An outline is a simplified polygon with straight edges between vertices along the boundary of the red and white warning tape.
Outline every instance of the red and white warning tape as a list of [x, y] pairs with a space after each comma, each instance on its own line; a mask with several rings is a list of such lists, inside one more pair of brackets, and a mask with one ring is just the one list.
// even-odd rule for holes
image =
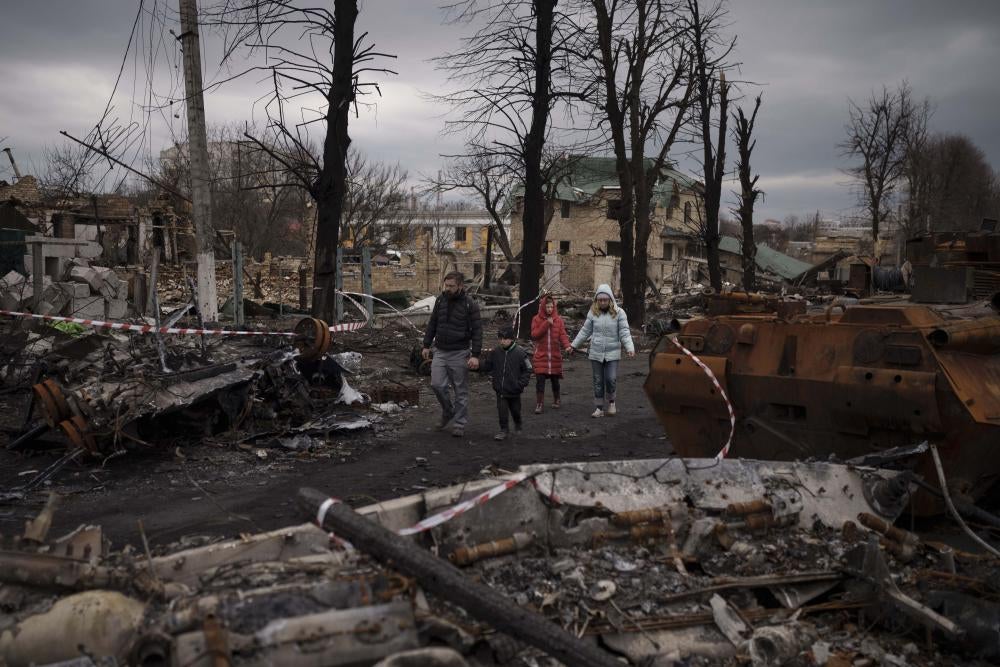
[[[438, 526], [474, 508], [483, 504], [530, 478], [528, 473], [518, 473], [496, 486], [467, 500], [457, 504], [422, 520], [412, 526], [396, 531], [399, 536], [407, 536], [421, 533]], [[317, 523], [321, 528], [329, 508], [340, 501], [332, 497], [327, 499], [319, 506], [316, 518]]]
[[402, 536], [417, 534], [438, 526], [468, 511], [473, 508], [483, 504], [519, 484], [530, 476], [526, 473], [518, 473], [497, 486], [420, 521], [409, 528], [402, 529], [397, 533]]
[[[268, 336], [280, 336], [293, 337], [299, 335], [293, 332], [249, 331], [236, 331], [212, 329], [165, 327], [156, 328], [154, 325], [104, 321], [60, 316], [44, 315], [14, 311], [0, 310], [0, 315], [16, 317], [37, 319], [47, 321], [72, 323], [95, 328], [128, 331], [139, 333], [146, 333], [157, 332], [161, 334], [196, 335], [218, 335], [222, 336], [235, 335]], [[333, 333], [357, 330], [364, 327], [367, 323], [361, 322], [354, 322], [328, 326]]]
[[694, 362], [698, 366], [703, 370], [718, 391], [725, 403], [728, 410], [730, 421], [730, 431], [726, 443], [715, 457], [716, 461], [728, 457], [735, 431], [735, 414], [733, 406], [729, 398], [712, 370], [694, 354], [680, 343], [676, 338], [670, 336], [669, 340]]

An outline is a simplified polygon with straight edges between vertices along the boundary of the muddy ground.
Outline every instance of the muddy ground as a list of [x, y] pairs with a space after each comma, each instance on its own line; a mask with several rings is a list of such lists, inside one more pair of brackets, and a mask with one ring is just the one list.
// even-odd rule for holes
[[[259, 440], [241, 445], [225, 434], [197, 442], [175, 439], [167, 432], [152, 451], [134, 451], [106, 461], [89, 460], [72, 463], [25, 501], [0, 505], [0, 535], [22, 533], [25, 521], [41, 507], [49, 489], [64, 495], [52, 532], [55, 536], [83, 524], [100, 524], [115, 546], [140, 543], [137, 521], [141, 520], [151, 544], [164, 544], [192, 534], [232, 537], [240, 533], [272, 529], [309, 520], [295, 505], [297, 488], [310, 485], [357, 505], [478, 478], [490, 466], [509, 470], [526, 463], [664, 457], [672, 451], [642, 391], [649, 361], [642, 351], [634, 360], [624, 360], [619, 369], [619, 415], [593, 420], [589, 361], [579, 354], [565, 364], [562, 409], [554, 410], [548, 394], [544, 414], [534, 415], [534, 383], [524, 394], [525, 430], [516, 440], [497, 444], [492, 437], [497, 429], [495, 399], [486, 377], [474, 374], [470, 422], [462, 439], [435, 430], [440, 411], [426, 379], [406, 368], [411, 335], [397, 332], [347, 340], [340, 349], [355, 349], [365, 354], [361, 375], [348, 381], [364, 391], [391, 379], [420, 385], [420, 405], [389, 416], [363, 409], [356, 412], [379, 420], [371, 430], [346, 434], [305, 452], [290, 451]], [[47, 440], [61, 448], [46, 452], [15, 454], [0, 448], [0, 489], [10, 490], [29, 479], [64, 454], [61, 436], [53, 434]], [[7, 426], [24, 418], [25, 394], [0, 396], [0, 408]], [[494, 343], [495, 325], [486, 334], [487, 343]], [[9, 436], [0, 433], [0, 445]]]

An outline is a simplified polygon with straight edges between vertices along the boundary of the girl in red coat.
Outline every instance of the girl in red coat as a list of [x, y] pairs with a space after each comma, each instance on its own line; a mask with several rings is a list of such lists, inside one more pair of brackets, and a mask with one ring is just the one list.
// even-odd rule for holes
[[559, 381], [562, 376], [562, 352], [570, 348], [570, 343], [564, 323], [557, 311], [555, 300], [548, 295], [543, 295], [540, 300], [538, 312], [532, 320], [531, 335], [535, 348], [532, 362], [536, 377], [536, 414], [541, 413], [543, 409], [545, 382], [547, 378], [551, 380], [554, 399], [553, 408], [560, 408], [560, 388]]

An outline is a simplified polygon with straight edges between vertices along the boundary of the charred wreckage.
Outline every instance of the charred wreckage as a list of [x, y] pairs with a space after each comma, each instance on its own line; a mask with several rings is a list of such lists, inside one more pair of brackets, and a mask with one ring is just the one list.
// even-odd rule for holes
[[[1000, 661], [1000, 558], [988, 541], [1000, 526], [1000, 519], [977, 506], [1000, 473], [991, 454], [1000, 432], [1000, 298], [974, 303], [993, 268], [965, 252], [984, 243], [932, 238], [925, 263], [914, 262], [925, 293], [942, 294], [925, 281], [962, 274], [962, 299], [879, 299], [870, 295], [871, 271], [857, 292], [816, 299], [772, 294], [703, 294], [705, 316], [674, 322], [652, 348], [645, 391], [678, 456], [665, 459], [529, 465], [513, 471], [486, 469], [482, 479], [353, 508], [332, 488], [298, 490], [303, 524], [228, 540], [192, 537], [170, 545], [112, 548], [99, 526], [85, 525], [57, 538], [49, 534], [60, 500], [55, 494], [21, 534], [0, 536], [0, 665], [34, 665], [481, 665], [979, 665]], [[210, 347], [106, 336], [71, 337], [22, 331], [16, 349], [46, 346], [45, 361], [6, 369], [31, 388], [32, 409], [14, 449], [53, 429], [70, 444], [65, 457], [20, 488], [4, 490], [3, 499], [16, 503], [75, 456], [113, 457], [131, 448], [154, 446], [157, 432], [188, 430], [195, 438], [233, 429], [250, 415], [282, 422], [281, 438], [365, 428], [369, 420], [348, 408], [363, 398], [344, 379], [361, 360], [357, 353], [330, 354], [330, 327], [306, 317], [288, 335], [235, 337]], [[919, 530], [918, 514], [953, 516], [966, 536]], [[402, 386], [375, 397], [417, 403], [417, 390]], [[731, 440], [729, 458], [716, 453]]]

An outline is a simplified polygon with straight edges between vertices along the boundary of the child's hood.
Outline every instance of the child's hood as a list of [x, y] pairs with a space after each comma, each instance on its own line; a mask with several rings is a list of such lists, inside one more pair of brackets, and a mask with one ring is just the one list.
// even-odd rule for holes
[[540, 299], [538, 309], [536, 316], [542, 319], [546, 319], [545, 310], [546, 304], [550, 302], [553, 304], [553, 318], [560, 317], [558, 309], [558, 304], [556, 299], [550, 295], [543, 295]]

